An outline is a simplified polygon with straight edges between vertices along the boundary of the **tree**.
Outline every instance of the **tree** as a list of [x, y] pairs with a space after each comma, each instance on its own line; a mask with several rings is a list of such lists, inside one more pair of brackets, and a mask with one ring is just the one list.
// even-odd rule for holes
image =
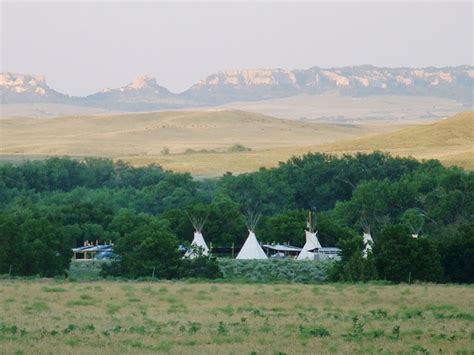
[[290, 210], [292, 211], [287, 211], [274, 216], [264, 218], [257, 228], [257, 232], [261, 241], [271, 243], [273, 242], [286, 244], [288, 242], [293, 245], [303, 245], [305, 241], [305, 237], [304, 230], [307, 217], [307, 212], [300, 210]]
[[179, 276], [180, 262], [180, 257], [177, 240], [170, 230], [167, 221], [153, 218], [150, 222], [135, 229], [121, 237], [114, 246], [114, 252], [120, 256], [119, 260], [112, 263], [112, 265], [104, 265], [102, 275], [124, 276], [133, 278], [149, 276], [148, 277], [154, 276], [161, 279], [170, 279]]
[[377, 272], [372, 252], [368, 253], [367, 258], [363, 258], [363, 249], [364, 247], [362, 238], [359, 236], [353, 238], [340, 241], [338, 245], [341, 250], [341, 260], [334, 263], [329, 271], [329, 279], [333, 281], [348, 281], [352, 282], [361, 281], [369, 281], [377, 278]]
[[442, 264], [444, 269], [444, 277], [445, 281], [463, 283], [474, 283], [474, 223], [461, 225], [455, 237], [447, 240], [439, 244], [439, 251], [441, 255]]
[[412, 238], [407, 227], [402, 225], [392, 225], [385, 228], [377, 237], [373, 250], [378, 273], [380, 278], [398, 282], [408, 282], [409, 280], [432, 281], [438, 281], [442, 273], [442, 269], [440, 261], [440, 257], [435, 244], [427, 239], [421, 238], [416, 239]]

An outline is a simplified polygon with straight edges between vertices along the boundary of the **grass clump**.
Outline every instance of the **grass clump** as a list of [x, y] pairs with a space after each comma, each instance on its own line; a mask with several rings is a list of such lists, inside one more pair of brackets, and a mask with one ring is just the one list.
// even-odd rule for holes
[[302, 325], [300, 325], [299, 328], [300, 335], [303, 337], [326, 337], [330, 336], [330, 333], [326, 328], [322, 327], [305, 327]]
[[25, 307], [25, 311], [30, 312], [38, 313], [42, 312], [47, 311], [50, 309], [48, 305], [45, 302], [41, 301], [36, 301], [32, 303], [32, 304]]
[[234, 153], [247, 152], [252, 150], [252, 149], [243, 145], [239, 143], [236, 143], [229, 147], [227, 150], [230, 153]]
[[66, 292], [66, 289], [62, 287], [42, 287], [42, 291], [47, 293], [51, 293]]
[[120, 309], [121, 308], [120, 305], [114, 304], [107, 304], [106, 309], [106, 313], [109, 315], [113, 315], [117, 313]]

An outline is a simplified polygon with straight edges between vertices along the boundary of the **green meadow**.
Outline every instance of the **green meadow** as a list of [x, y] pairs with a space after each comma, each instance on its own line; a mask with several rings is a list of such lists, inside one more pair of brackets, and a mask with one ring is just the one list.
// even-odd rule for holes
[[325, 354], [329, 353], [426, 354], [432, 353], [471, 354], [474, 347], [474, 287], [467, 286], [424, 284], [410, 285], [356, 284], [268, 284], [98, 281], [57, 281], [49, 279], [3, 279], [0, 284], [0, 353], [13, 354], [149, 353], [196, 354]]

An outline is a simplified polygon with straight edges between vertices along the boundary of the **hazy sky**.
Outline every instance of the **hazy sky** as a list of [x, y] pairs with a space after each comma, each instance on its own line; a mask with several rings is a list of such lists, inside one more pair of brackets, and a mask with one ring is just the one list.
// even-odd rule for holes
[[231, 68], [307, 68], [313, 66], [327, 67], [366, 64], [381, 66], [439, 66], [473, 64], [473, 11], [471, 2], [457, 3], [424, 2], [384, 3], [248, 3], [75, 3], [12, 3], [1, 4], [2, 16], [1, 70], [6, 71], [46, 75], [48, 84], [59, 91], [73, 95], [87, 95], [105, 87], [117, 87], [125, 85], [138, 75], [145, 74], [156, 76], [159, 83], [173, 91], [182, 91], [213, 72]]

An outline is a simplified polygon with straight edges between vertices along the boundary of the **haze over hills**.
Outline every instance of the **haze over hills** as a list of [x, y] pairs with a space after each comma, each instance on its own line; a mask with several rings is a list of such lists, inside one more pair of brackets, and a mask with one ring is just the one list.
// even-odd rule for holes
[[454, 67], [436, 68], [432, 67], [422, 68], [382, 68], [366, 65], [360, 66], [325, 69], [314, 67], [305, 70], [259, 69], [231, 70], [220, 72], [209, 76], [182, 93], [173, 93], [158, 84], [156, 79], [146, 76], [140, 77], [124, 87], [112, 89], [108, 88], [85, 97], [73, 97], [60, 93], [49, 87], [43, 77], [22, 74], [0, 73], [0, 91], [2, 104], [34, 103], [55, 103], [98, 108], [119, 111], [148, 111], [219, 105], [239, 101], [257, 101], [290, 97], [297, 95], [319, 95], [333, 93], [348, 97], [388, 96], [386, 95], [435, 97], [455, 100], [468, 107], [473, 105], [474, 67], [465, 65]]

